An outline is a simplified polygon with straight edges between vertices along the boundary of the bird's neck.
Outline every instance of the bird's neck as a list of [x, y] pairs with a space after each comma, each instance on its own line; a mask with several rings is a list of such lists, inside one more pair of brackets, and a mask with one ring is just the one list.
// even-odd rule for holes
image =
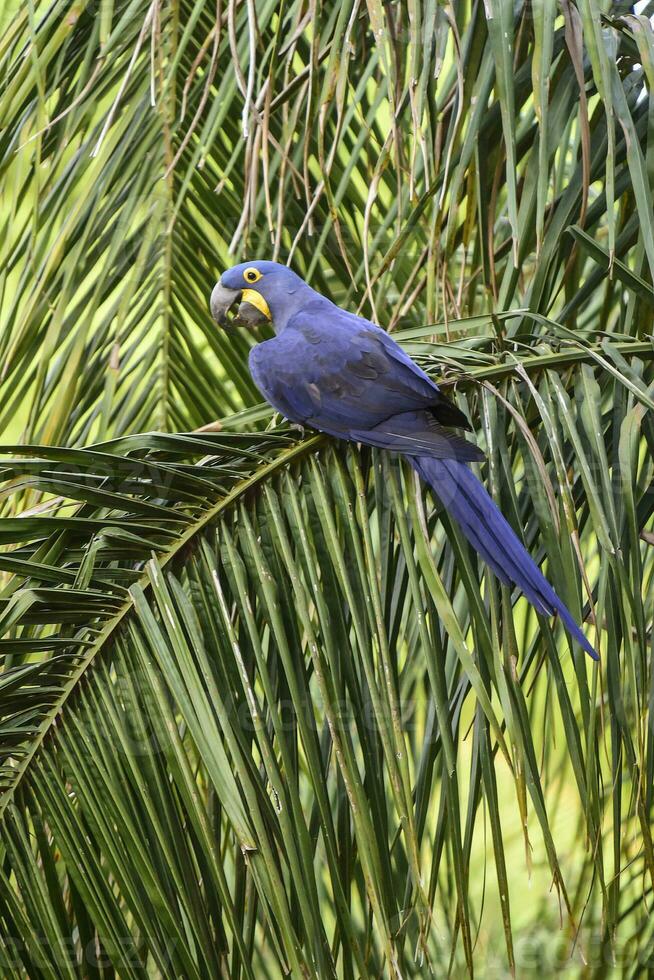
[[315, 305], [331, 305], [330, 301], [304, 283], [299, 284], [283, 291], [268, 299], [268, 303], [272, 317], [273, 327], [277, 336], [285, 329], [293, 316], [310, 305], [313, 309]]

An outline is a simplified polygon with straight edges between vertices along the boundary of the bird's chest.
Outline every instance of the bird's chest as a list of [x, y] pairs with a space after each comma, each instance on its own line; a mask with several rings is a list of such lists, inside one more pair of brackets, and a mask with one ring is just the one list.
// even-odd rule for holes
[[260, 344], [250, 352], [249, 361], [250, 372], [257, 386], [268, 402], [288, 419], [300, 423], [306, 422], [314, 412], [310, 393], [319, 373], [319, 368], [316, 349], [300, 335], [296, 337], [278, 337]]

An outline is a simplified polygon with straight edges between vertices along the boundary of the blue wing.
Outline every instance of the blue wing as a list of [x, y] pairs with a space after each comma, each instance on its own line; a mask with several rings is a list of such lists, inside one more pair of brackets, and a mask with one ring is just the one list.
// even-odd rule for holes
[[292, 318], [281, 334], [253, 349], [250, 356], [250, 367], [254, 380], [269, 402], [289, 419], [341, 437], [407, 453], [472, 459], [480, 457], [479, 451], [465, 440], [446, 431], [447, 424], [469, 428], [467, 420], [428, 377], [383, 330], [328, 303], [317, 302], [306, 307]]

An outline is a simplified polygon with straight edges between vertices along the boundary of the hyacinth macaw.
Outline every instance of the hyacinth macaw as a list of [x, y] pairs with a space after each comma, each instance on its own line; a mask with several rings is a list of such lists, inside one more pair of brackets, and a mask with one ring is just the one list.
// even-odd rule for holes
[[539, 613], [559, 616], [572, 636], [593, 659], [599, 659], [596, 652], [467, 463], [483, 456], [482, 452], [451, 428], [470, 429], [467, 418], [384, 330], [369, 321], [340, 308], [307, 285], [292, 269], [268, 260], [239, 264], [224, 272], [212, 292], [210, 304], [214, 319], [225, 325], [228, 310], [240, 301], [237, 321], [252, 324], [264, 319], [271, 321], [276, 336], [257, 345], [250, 351], [249, 364], [253, 379], [266, 400], [289, 421], [344, 439], [402, 453], [433, 490], [474, 548], [503, 583], [517, 585]]

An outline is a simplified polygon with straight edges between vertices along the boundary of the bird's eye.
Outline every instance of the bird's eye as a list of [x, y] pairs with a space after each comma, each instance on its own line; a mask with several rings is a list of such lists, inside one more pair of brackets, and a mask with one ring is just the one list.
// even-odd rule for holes
[[244, 271], [244, 277], [246, 281], [250, 283], [254, 283], [258, 281], [263, 275], [254, 267], [250, 267]]

